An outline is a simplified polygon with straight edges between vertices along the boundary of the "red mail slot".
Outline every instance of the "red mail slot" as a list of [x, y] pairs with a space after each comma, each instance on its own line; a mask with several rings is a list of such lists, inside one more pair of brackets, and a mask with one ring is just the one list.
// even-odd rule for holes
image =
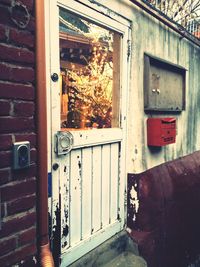
[[149, 146], [164, 146], [176, 142], [176, 118], [148, 118], [147, 121], [147, 142]]

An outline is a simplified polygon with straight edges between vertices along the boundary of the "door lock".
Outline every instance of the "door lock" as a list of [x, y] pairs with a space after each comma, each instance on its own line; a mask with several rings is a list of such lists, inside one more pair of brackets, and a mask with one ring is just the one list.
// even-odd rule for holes
[[69, 153], [71, 151], [73, 144], [73, 136], [70, 132], [66, 132], [58, 131], [55, 135], [55, 151], [59, 157], [59, 155], [63, 155]]

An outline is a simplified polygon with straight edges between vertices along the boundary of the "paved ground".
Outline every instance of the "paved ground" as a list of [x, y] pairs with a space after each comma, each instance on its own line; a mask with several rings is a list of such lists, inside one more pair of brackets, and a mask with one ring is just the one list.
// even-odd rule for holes
[[111, 238], [85, 255], [81, 258], [75, 262], [70, 265], [70, 267], [147, 267], [145, 260], [139, 256], [138, 247], [136, 243], [128, 236], [126, 231], [121, 231], [120, 233], [116, 234]]
[[145, 262], [141, 257], [137, 256], [130, 252], [124, 252], [103, 266], [106, 267], [147, 267], [146, 263]]

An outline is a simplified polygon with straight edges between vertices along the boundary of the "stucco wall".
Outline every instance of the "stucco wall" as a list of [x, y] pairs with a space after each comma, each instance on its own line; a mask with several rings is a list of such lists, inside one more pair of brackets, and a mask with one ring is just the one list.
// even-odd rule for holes
[[[200, 48], [186, 39], [177, 34], [159, 21], [137, 7], [127, 0], [117, 0], [104, 1], [102, 0], [97, 2], [112, 10], [107, 14], [115, 12], [121, 15], [132, 22], [132, 32], [131, 39], [132, 47], [130, 73], [129, 104], [128, 102], [128, 128], [127, 171], [138, 173], [165, 162], [184, 156], [200, 149], [200, 138], [197, 133], [200, 120], [200, 112], [199, 108], [200, 96]], [[186, 76], [186, 109], [178, 114], [168, 114], [164, 112], [156, 115], [155, 113], [145, 114], [144, 110], [143, 91], [144, 52], [145, 52], [183, 67], [187, 69]], [[176, 117], [177, 121], [177, 129], [176, 144], [172, 144], [156, 150], [150, 150], [147, 144], [146, 119], [153, 114], [153, 117], [164, 116]], [[92, 1], [94, 3], [97, 1]]]
[[[130, 147], [128, 159], [129, 159], [128, 170], [135, 172], [140, 172], [167, 161], [173, 160], [179, 157], [192, 153], [200, 148], [200, 139], [197, 134], [197, 130], [200, 120], [199, 106], [200, 96], [200, 49], [185, 39], [179, 38], [181, 37], [150, 17], [140, 12], [133, 12], [133, 25], [132, 29], [133, 49], [131, 71], [131, 82], [129, 98], [132, 103], [129, 107], [129, 128], [128, 147]], [[186, 109], [178, 114], [168, 114], [164, 112], [156, 115], [155, 113], [145, 114], [143, 110], [143, 86], [144, 52], [146, 52], [168, 61], [182, 66], [187, 69], [186, 76]], [[150, 150], [147, 145], [146, 119], [152, 115], [153, 117], [166, 116], [172, 116], [177, 118], [177, 129], [176, 144], [169, 145], [157, 150]]]

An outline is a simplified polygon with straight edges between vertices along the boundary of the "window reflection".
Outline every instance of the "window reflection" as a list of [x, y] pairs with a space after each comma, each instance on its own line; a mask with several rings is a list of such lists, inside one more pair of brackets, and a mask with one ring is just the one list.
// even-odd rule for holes
[[120, 40], [119, 35], [116, 39], [117, 34], [73, 15], [60, 8], [60, 59], [61, 73], [60, 77], [61, 99], [61, 128], [83, 129], [98, 128], [108, 128], [115, 127], [118, 123], [118, 112], [116, 108], [116, 103], [113, 103], [118, 91], [114, 86], [119, 78], [118, 64], [114, 63], [118, 58]]

